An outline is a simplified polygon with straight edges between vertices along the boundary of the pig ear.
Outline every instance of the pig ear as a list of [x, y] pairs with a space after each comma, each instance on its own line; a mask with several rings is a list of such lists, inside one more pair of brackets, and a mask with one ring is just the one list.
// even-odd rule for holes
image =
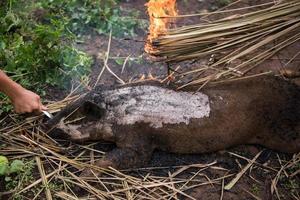
[[93, 102], [89, 101], [85, 101], [83, 105], [83, 109], [86, 114], [91, 116], [92, 117], [97, 118], [101, 118], [105, 113], [105, 109], [100, 107], [99, 105]]

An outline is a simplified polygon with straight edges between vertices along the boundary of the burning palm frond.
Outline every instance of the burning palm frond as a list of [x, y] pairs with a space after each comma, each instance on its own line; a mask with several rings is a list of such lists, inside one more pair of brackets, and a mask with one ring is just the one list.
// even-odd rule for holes
[[[161, 58], [161, 60], [170, 63], [174, 63], [189, 60], [204, 58], [214, 55], [218, 57], [217, 61], [211, 64], [207, 64], [191, 71], [186, 72], [182, 75], [200, 73], [210, 70], [207, 76], [199, 79], [194, 78], [190, 84], [204, 83], [211, 80], [217, 80], [221, 78], [231, 78], [243, 75], [284, 48], [300, 40], [300, 2], [296, 0], [285, 2], [257, 11], [231, 17], [203, 24], [191, 25], [173, 29], [168, 29], [167, 31], [148, 41], [147, 47], [147, 52], [153, 56]], [[160, 17], [166, 18], [164, 15]]]
[[150, 32], [148, 38], [148, 39], [150, 43], [146, 44], [145, 50], [148, 52], [152, 51], [151, 50], [151, 45], [147, 45], [151, 43], [153, 38], [157, 38], [160, 34], [164, 34], [167, 30], [168, 26], [173, 20], [172, 18], [161, 18], [161, 16], [169, 17], [173, 17], [177, 16], [176, 4], [176, 0], [159, 0], [161, 1], [154, 0], [150, 0], [146, 5], [148, 9], [148, 13], [150, 17], [150, 26], [149, 28]]

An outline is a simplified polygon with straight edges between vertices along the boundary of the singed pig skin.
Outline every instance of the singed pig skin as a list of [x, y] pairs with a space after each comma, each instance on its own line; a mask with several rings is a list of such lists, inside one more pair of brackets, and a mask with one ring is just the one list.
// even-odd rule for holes
[[[115, 87], [98, 87], [76, 102], [68, 106], [47, 123], [49, 127], [55, 126], [66, 133], [71, 140], [79, 142], [102, 140], [114, 142], [117, 148], [107, 154], [104, 159], [96, 163], [101, 167], [129, 168], [142, 166], [146, 164], [155, 149], [182, 154], [211, 152], [242, 144], [258, 144], [274, 150], [290, 153], [299, 152], [300, 148], [299, 126], [300, 108], [300, 91], [298, 86], [282, 79], [268, 76], [241, 80], [208, 87], [197, 92], [197, 88], [188, 88], [183, 91], [179, 91], [171, 87], [162, 85], [156, 82], [147, 82]], [[80, 112], [92, 114], [96, 119], [84, 124], [74, 125], [65, 125], [61, 119], [80, 107]], [[85, 170], [83, 175], [90, 175], [90, 170]]]

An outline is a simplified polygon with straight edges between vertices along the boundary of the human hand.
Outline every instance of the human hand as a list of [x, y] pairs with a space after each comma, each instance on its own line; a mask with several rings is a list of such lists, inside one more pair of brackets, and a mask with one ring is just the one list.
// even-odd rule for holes
[[41, 110], [46, 110], [48, 109], [44, 106], [42, 104], [38, 95], [26, 89], [22, 88], [17, 91], [16, 92], [11, 99], [14, 109], [16, 113], [30, 113], [34, 112], [35, 113], [39, 113], [43, 111]]

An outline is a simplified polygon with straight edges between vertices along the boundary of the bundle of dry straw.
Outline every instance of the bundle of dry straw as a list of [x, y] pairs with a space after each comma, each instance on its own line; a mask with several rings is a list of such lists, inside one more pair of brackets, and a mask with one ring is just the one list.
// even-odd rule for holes
[[[195, 70], [186, 72], [188, 74], [198, 72], [202, 72], [209, 68], [215, 72], [201, 79], [193, 80], [190, 84], [204, 83], [209, 80], [215, 80], [224, 77], [229, 78], [233, 76], [240, 76], [246, 73], [260, 63], [271, 57], [279, 51], [288, 46], [294, 43], [300, 39], [300, 4], [299, 0], [293, 0], [277, 4], [264, 4], [264, 6], [269, 5], [267, 8], [241, 15], [236, 15], [232, 17], [203, 24], [191, 25], [173, 29], [170, 29], [164, 34], [151, 41], [151, 50], [149, 53], [154, 56], [159, 57], [164, 61], [171, 63], [175, 63], [187, 60], [197, 59], [213, 55], [218, 56], [219, 60], [211, 65], [202, 66]], [[189, 17], [194, 15], [188, 15]]]

